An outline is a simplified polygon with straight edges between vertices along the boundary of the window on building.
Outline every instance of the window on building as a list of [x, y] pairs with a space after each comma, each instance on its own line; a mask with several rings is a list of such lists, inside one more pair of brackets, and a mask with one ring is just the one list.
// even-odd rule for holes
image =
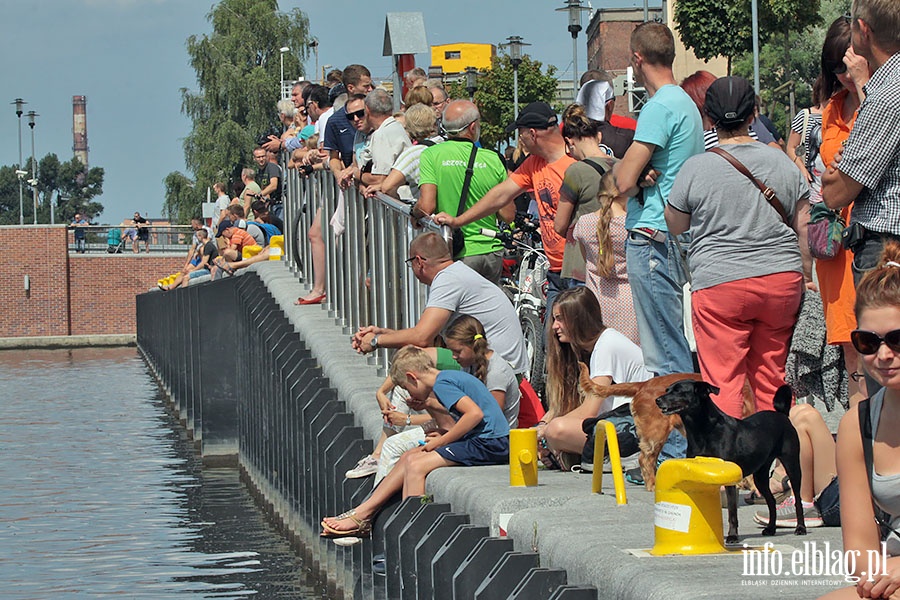
[[445, 51], [445, 60], [457, 60], [461, 58], [461, 51], [457, 50], [455, 51]]

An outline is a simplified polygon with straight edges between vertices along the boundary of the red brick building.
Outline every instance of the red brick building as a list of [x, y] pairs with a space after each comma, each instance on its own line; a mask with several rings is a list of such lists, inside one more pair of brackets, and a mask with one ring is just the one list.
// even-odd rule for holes
[[184, 254], [173, 253], [109, 254], [99, 252], [80, 254], [68, 251], [72, 235], [64, 225], [0, 226], [0, 247], [5, 251], [0, 266], [0, 307], [0, 338], [15, 337], [113, 334], [135, 334], [135, 295], [154, 287], [158, 279], [179, 270], [184, 265]]

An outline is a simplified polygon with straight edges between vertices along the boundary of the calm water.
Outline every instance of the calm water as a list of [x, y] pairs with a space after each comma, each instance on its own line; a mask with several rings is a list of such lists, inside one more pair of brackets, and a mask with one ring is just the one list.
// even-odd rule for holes
[[304, 567], [255, 506], [234, 469], [203, 469], [176, 421], [166, 412], [162, 395], [135, 349], [79, 349], [50, 351], [0, 351], [0, 597], [10, 599], [105, 598], [320, 598], [308, 584]]

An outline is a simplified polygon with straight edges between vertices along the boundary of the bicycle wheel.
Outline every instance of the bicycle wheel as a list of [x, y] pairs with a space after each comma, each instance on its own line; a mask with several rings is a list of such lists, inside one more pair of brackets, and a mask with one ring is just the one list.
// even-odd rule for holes
[[543, 337], [543, 326], [537, 313], [529, 309], [523, 309], [519, 314], [519, 318], [525, 340], [529, 364], [526, 374], [529, 381], [543, 401], [544, 395], [545, 367], [545, 353]]

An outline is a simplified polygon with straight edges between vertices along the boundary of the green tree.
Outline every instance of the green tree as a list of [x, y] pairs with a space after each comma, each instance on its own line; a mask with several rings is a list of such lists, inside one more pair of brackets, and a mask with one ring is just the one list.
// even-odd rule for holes
[[[287, 13], [279, 12], [277, 0], [223, 0], [213, 7], [207, 18], [212, 24], [212, 34], [188, 37], [187, 49], [191, 64], [197, 75], [197, 90], [182, 89], [182, 110], [194, 123], [184, 142], [186, 165], [195, 178], [197, 189], [205, 189], [217, 181], [237, 180], [242, 167], [252, 165], [252, 151], [259, 137], [281, 131], [275, 106], [280, 97], [281, 47], [288, 46], [292, 50], [284, 54], [285, 73], [303, 74], [302, 61], [306, 56], [309, 37], [307, 16], [297, 7]], [[191, 194], [184, 194], [174, 198], [166, 198], [166, 209], [171, 212], [178, 202], [196, 199]], [[178, 207], [170, 214], [189, 215], [199, 212], [199, 204], [184, 208]], [[165, 180], [169, 191], [170, 177], [186, 176], [172, 172]]]
[[[698, 58], [706, 60], [721, 56], [728, 60], [728, 72], [731, 73], [733, 58], [752, 50], [751, 0], [680, 0], [676, 5], [674, 17], [676, 28], [685, 46], [691, 49]], [[819, 0], [759, 0], [759, 38], [761, 46], [776, 37], [780, 46], [783, 65], [791, 61], [791, 39], [792, 33], [805, 31], [809, 27], [819, 22]]]
[[[506, 133], [505, 128], [513, 119], [513, 81], [514, 73], [511, 61], [508, 55], [500, 55], [493, 59], [491, 69], [479, 76], [477, 90], [473, 98], [482, 115], [481, 142], [486, 147], [496, 147], [499, 142], [510, 140], [510, 135]], [[518, 84], [520, 108], [531, 102], [540, 101], [554, 104], [557, 89], [556, 66], [549, 65], [544, 72], [542, 63], [525, 54], [518, 68]], [[451, 98], [469, 98], [468, 92], [464, 89], [465, 81], [450, 83], [448, 91]], [[556, 110], [561, 110], [561, 106], [554, 106]]]
[[[76, 212], [81, 212], [91, 219], [96, 218], [104, 209], [102, 204], [93, 200], [97, 196], [101, 195], [104, 177], [104, 168], [94, 167], [86, 171], [78, 158], [74, 158], [62, 164], [55, 153], [49, 153], [38, 161], [37, 176], [37, 185], [39, 204], [37, 217], [38, 223], [50, 223], [50, 204], [54, 203], [55, 223], [64, 223], [70, 221]], [[0, 166], [0, 224], [19, 224], [18, 183], [15, 173], [16, 166]], [[27, 183], [30, 175], [25, 178], [23, 188], [23, 202], [24, 222], [31, 223], [34, 219], [33, 187]], [[30, 157], [23, 168], [31, 173], [31, 159]]]
[[164, 215], [173, 223], [189, 223], [190, 219], [200, 214], [199, 206], [204, 200], [203, 192], [197, 189], [195, 182], [180, 172], [175, 171], [167, 175], [164, 179], [165, 192]]

